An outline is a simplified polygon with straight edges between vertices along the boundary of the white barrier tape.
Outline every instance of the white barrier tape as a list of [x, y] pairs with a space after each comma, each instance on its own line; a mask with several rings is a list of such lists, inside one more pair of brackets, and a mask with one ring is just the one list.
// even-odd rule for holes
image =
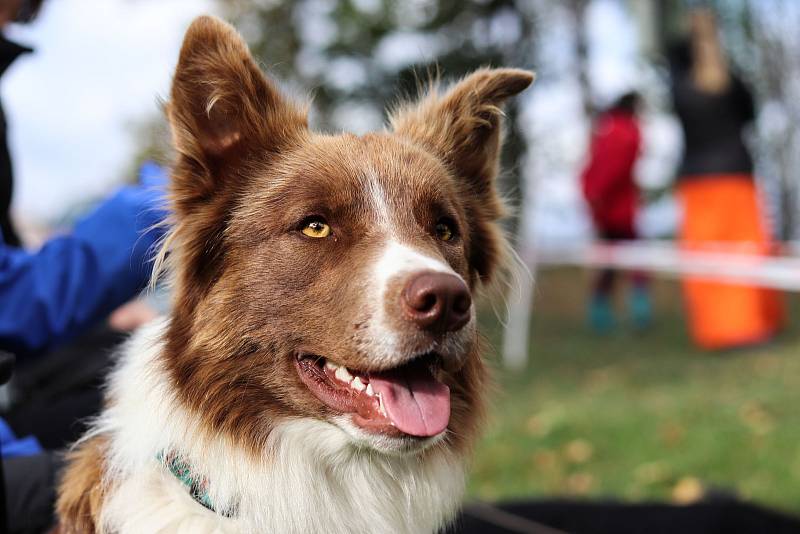
[[709, 245], [703, 244], [701, 249], [687, 249], [673, 243], [653, 241], [629, 241], [616, 244], [601, 243], [570, 247], [550, 247], [535, 251], [534, 257], [524, 258], [527, 263], [543, 266], [572, 265], [596, 268], [613, 268], [623, 270], [636, 270], [676, 276], [690, 275], [695, 277], [735, 284], [752, 285], [800, 292], [800, 257], [793, 255], [765, 255], [749, 252], [757, 249], [753, 246], [716, 243]]
[[[745, 244], [717, 243], [703, 243], [703, 250], [682, 248], [671, 242], [639, 240], [614, 244], [602, 243], [569, 246], [545, 247], [523, 251], [522, 260], [530, 267], [571, 265], [595, 268], [611, 268], [652, 272], [676, 277], [689, 275], [714, 281], [757, 286], [792, 291], [800, 291], [800, 248], [795, 245], [782, 246], [781, 255], [764, 255], [755, 253], [759, 248]], [[521, 369], [527, 365], [533, 294], [533, 280], [524, 276], [516, 298], [509, 298], [509, 315], [503, 341], [503, 357], [505, 365], [512, 369]]]

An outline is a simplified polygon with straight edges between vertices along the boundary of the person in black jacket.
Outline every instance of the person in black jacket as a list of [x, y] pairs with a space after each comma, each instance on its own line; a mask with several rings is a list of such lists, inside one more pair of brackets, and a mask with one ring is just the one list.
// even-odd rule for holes
[[[7, 122], [1, 102], [0, 104], [0, 230], [7, 245], [19, 247], [22, 243], [11, 219], [10, 210], [13, 193], [13, 168], [7, 140]], [[42, 4], [42, 0], [0, 0], [0, 29], [4, 28], [9, 22], [28, 22], [34, 18]], [[32, 51], [31, 49], [8, 40], [4, 35], [0, 34], [0, 77], [20, 54]]]
[[[770, 238], [753, 175], [753, 161], [743, 139], [743, 129], [754, 120], [754, 104], [750, 91], [729, 67], [719, 40], [713, 12], [706, 8], [692, 10], [690, 40], [673, 46], [670, 57], [674, 108], [683, 128], [685, 143], [684, 156], [678, 173], [677, 194], [683, 205], [683, 219], [680, 231], [681, 246], [692, 249], [722, 246], [730, 251], [764, 254], [770, 251]], [[690, 334], [699, 347], [712, 350], [736, 348], [763, 343], [772, 339], [781, 326], [783, 317], [782, 304], [776, 292], [761, 288], [723, 283], [687, 277], [683, 280]]]

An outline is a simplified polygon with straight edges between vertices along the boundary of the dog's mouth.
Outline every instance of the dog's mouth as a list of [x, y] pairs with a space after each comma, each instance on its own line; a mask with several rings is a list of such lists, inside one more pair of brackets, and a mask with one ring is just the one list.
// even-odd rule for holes
[[399, 436], [430, 437], [440, 434], [448, 427], [450, 412], [450, 388], [437, 378], [441, 368], [441, 359], [436, 353], [428, 353], [392, 369], [375, 372], [362, 372], [336, 364], [320, 356], [309, 354], [299, 354], [295, 363], [301, 380], [316, 397], [335, 411], [353, 415], [353, 422], [367, 432]]

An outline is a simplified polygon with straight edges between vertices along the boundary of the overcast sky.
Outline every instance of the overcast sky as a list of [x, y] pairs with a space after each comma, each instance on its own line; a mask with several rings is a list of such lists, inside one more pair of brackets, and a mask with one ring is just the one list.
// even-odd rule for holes
[[133, 146], [130, 125], [132, 121], [158, 112], [157, 97], [166, 97], [183, 34], [193, 17], [209, 11], [211, 2], [204, 0], [48, 0], [35, 24], [10, 28], [9, 37], [36, 49], [35, 53], [20, 58], [2, 78], [2, 99], [10, 125], [10, 142], [16, 173], [14, 211], [28, 220], [48, 219], [58, 215], [71, 205], [103, 194], [125, 179], [120, 173], [129, 164]]

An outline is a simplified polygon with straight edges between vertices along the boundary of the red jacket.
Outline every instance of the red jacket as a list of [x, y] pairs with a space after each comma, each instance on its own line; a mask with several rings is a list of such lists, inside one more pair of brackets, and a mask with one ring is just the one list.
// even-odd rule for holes
[[582, 188], [597, 229], [601, 234], [608, 233], [634, 236], [634, 220], [638, 202], [638, 189], [634, 181], [633, 170], [641, 146], [641, 136], [635, 115], [629, 112], [612, 111], [599, 116], [592, 137], [589, 161], [582, 174]]

